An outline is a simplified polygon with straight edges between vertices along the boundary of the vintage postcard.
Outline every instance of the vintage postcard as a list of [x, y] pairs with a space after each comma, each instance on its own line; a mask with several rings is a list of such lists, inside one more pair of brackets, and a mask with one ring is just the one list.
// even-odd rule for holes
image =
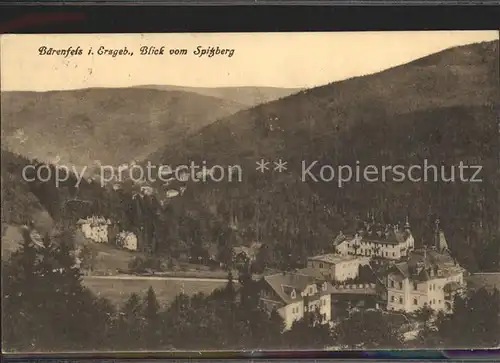
[[170, 34], [6, 35], [1, 37], [2, 347], [8, 353], [251, 350], [305, 350], [488, 348], [500, 346], [500, 295], [499, 35], [497, 31], [431, 31], [422, 32], [374, 32]]

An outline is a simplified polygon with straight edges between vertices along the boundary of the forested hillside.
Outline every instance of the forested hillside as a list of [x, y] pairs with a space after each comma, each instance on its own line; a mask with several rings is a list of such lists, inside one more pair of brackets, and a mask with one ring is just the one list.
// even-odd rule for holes
[[[332, 236], [358, 216], [364, 217], [370, 211], [380, 220], [389, 223], [401, 222], [409, 214], [418, 243], [431, 244], [434, 221], [439, 216], [454, 254], [468, 269], [498, 269], [498, 150], [498, 102], [500, 95], [498, 80], [498, 41], [453, 48], [377, 74], [355, 78], [304, 91], [286, 98], [243, 111], [208, 126], [187, 140], [183, 146], [153, 154], [150, 158], [159, 163], [176, 161], [180, 164], [205, 160], [212, 165], [241, 165], [245, 171], [242, 183], [192, 184], [189, 196], [182, 201], [188, 206], [191, 202], [204, 205], [213, 215], [236, 225], [237, 234], [247, 240], [260, 240], [282, 251], [281, 256], [293, 255], [292, 261], [303, 261], [307, 250], [309, 254], [329, 248]], [[302, 160], [323, 164], [355, 166], [357, 161], [361, 165], [422, 165], [424, 160], [440, 168], [443, 164], [448, 178], [451, 166], [460, 164], [483, 166], [481, 183], [456, 182], [350, 182], [340, 188], [335, 183], [300, 182], [300, 172]], [[255, 162], [262, 158], [272, 162], [281, 159], [287, 161], [289, 170], [285, 173], [269, 172], [263, 175], [255, 171]]]

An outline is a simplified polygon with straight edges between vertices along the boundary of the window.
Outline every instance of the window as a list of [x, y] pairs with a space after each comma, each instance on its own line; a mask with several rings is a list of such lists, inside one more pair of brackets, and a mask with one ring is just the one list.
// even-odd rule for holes
[[418, 285], [415, 281], [413, 284], [413, 290], [417, 290], [418, 286]]
[[321, 268], [323, 268], [323, 263], [320, 263], [319, 266]]
[[391, 302], [394, 302], [395, 300], [394, 296], [391, 296]]
[[414, 305], [418, 305], [418, 302], [416, 298], [415, 299], [414, 297], [413, 302]]
[[390, 283], [390, 285], [393, 289], [394, 287], [394, 281], [391, 280]]
[[395, 252], [394, 253], [393, 251], [392, 256], [395, 257]]
[[403, 304], [403, 299], [401, 296], [399, 299], [399, 303], [402, 304]]
[[399, 282], [399, 289], [403, 289], [403, 283], [401, 282]]

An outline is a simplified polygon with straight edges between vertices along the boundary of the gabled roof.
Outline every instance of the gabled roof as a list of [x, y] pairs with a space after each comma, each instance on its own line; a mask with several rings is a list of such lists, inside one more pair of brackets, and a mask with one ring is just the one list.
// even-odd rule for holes
[[324, 276], [321, 273], [321, 272], [314, 268], [311, 268], [307, 267], [305, 268], [299, 269], [296, 271], [297, 273], [313, 277], [319, 280], [324, 280]]
[[387, 226], [382, 229], [374, 229], [371, 227], [368, 229], [359, 230], [348, 235], [339, 234], [334, 241], [334, 245], [338, 245], [348, 239], [353, 239], [357, 235], [361, 236], [361, 242], [366, 242], [378, 244], [394, 244], [392, 245], [403, 243], [411, 236], [410, 232], [400, 229], [396, 229], [392, 226]]
[[[324, 283], [324, 282], [315, 277], [306, 275], [301, 273], [296, 273], [286, 272], [284, 273], [280, 273], [263, 277], [264, 282], [275, 292], [284, 303], [288, 304], [302, 299], [301, 293], [310, 285], [318, 283]], [[295, 298], [291, 297], [292, 291], [295, 291]]]
[[262, 243], [257, 242], [253, 242], [250, 246], [251, 247], [241, 246], [237, 246], [233, 247], [233, 253], [237, 255], [238, 254], [243, 253], [247, 255], [251, 259], [255, 258], [257, 254], [262, 246]]
[[398, 230], [393, 230], [392, 228], [387, 230], [377, 231], [369, 230], [371, 231], [364, 231], [361, 233], [362, 241], [374, 243], [379, 244], [397, 244], [404, 243], [410, 236], [409, 232]]
[[425, 281], [433, 278], [434, 271], [437, 271], [439, 277], [446, 277], [463, 271], [463, 268], [458, 265], [448, 252], [440, 252], [436, 250], [428, 249], [430, 250], [418, 250], [412, 251], [407, 261], [394, 264], [389, 271], [394, 272], [398, 272], [403, 276], [414, 280]]
[[408, 278], [410, 275], [408, 267], [408, 264], [405, 262], [400, 262], [402, 263], [397, 263], [389, 267], [388, 272], [393, 272], [401, 274], [404, 278]]
[[337, 246], [343, 242], [347, 239], [347, 236], [342, 233], [342, 230], [333, 241], [333, 246]]
[[342, 262], [351, 261], [357, 260], [359, 258], [352, 256], [345, 256], [333, 254], [325, 254], [323, 255], [313, 256], [308, 258], [309, 261], [315, 261], [328, 263], [333, 264], [337, 264]]

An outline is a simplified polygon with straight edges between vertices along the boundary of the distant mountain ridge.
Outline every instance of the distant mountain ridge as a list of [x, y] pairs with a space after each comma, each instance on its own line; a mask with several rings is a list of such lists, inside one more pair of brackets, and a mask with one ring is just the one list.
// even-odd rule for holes
[[302, 90], [302, 88], [284, 88], [272, 87], [250, 86], [228, 87], [191, 87], [168, 85], [146, 85], [138, 87], [141, 88], [174, 91], [184, 91], [197, 93], [201, 95], [209, 96], [231, 101], [251, 107], [286, 97]]
[[39, 92], [1, 92], [2, 108], [2, 147], [26, 157], [49, 162], [59, 158], [61, 163], [81, 166], [91, 164], [96, 160], [106, 164], [116, 165], [133, 160], [139, 160], [170, 141], [177, 141], [197, 129], [246, 107], [235, 102], [184, 91], [164, 91], [149, 89], [127, 88], [116, 89], [108, 88], [93, 88], [79, 90]]

